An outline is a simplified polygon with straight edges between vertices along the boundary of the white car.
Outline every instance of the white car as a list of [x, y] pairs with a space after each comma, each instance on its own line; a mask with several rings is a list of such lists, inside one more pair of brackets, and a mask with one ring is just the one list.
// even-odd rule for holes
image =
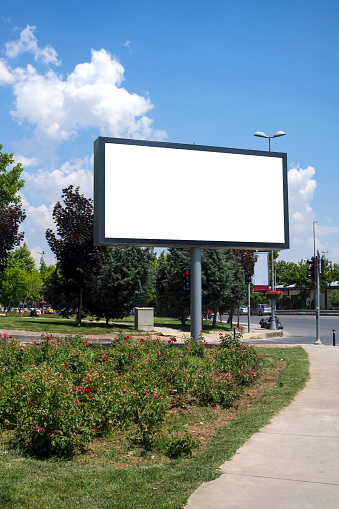
[[270, 314], [272, 313], [272, 309], [270, 305], [266, 304], [257, 304], [256, 307], [251, 309], [251, 314], [253, 315], [257, 315], [262, 316], [265, 314]]
[[239, 308], [238, 309], [238, 305], [235, 309], [234, 315], [237, 315], [239, 311], [240, 316], [241, 315], [247, 315], [248, 313], [248, 306], [239, 306]]

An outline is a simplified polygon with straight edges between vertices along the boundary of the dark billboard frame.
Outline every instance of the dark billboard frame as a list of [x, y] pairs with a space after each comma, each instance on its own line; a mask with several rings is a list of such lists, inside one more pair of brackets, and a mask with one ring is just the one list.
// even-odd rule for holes
[[[128, 245], [150, 247], [172, 247], [193, 248], [191, 247], [234, 249], [281, 250], [289, 248], [288, 188], [287, 181], [287, 154], [283, 153], [209, 146], [138, 140], [115, 138], [99, 137], [94, 143], [94, 244], [105, 246], [109, 245], [124, 246]], [[198, 239], [191, 240], [160, 238], [113, 237], [105, 235], [105, 189], [106, 185], [105, 178], [106, 173], [105, 156], [105, 150], [106, 144], [113, 144], [146, 147], [151, 147], [201, 152], [258, 156], [268, 158], [281, 159], [283, 195], [283, 222], [284, 238], [282, 242], [252, 242], [233, 240], [221, 241]], [[274, 189], [272, 189], [273, 196], [261, 197], [267, 200], [267, 204], [274, 203]], [[273, 205], [267, 208], [267, 214], [275, 214]], [[265, 220], [259, 218], [262, 222], [262, 228], [265, 228]], [[112, 201], [115, 195], [112, 194]]]

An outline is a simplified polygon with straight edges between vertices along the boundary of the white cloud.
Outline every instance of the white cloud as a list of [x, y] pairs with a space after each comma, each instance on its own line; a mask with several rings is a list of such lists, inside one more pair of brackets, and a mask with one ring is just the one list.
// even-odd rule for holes
[[17, 163], [21, 163], [24, 169], [31, 166], [36, 166], [38, 163], [38, 159], [36, 158], [30, 158], [19, 154], [15, 154], [15, 162]]
[[21, 200], [27, 216], [23, 226], [26, 236], [32, 237], [36, 236], [45, 237], [45, 232], [47, 228], [55, 228], [52, 216], [53, 209], [57, 201], [62, 201], [61, 195], [62, 189], [71, 185], [75, 187], [80, 187], [80, 193], [91, 199], [93, 195], [93, 156], [63, 163], [60, 168], [47, 170], [39, 168], [33, 171], [24, 170], [22, 175], [25, 181], [25, 186], [21, 193]]
[[290, 169], [288, 173], [289, 203], [290, 221], [290, 226], [291, 234], [296, 236], [308, 232], [312, 226], [314, 214], [309, 202], [312, 200], [317, 184], [314, 178], [315, 170], [313, 167], [308, 166], [305, 170], [297, 167]]
[[319, 236], [326, 236], [339, 233], [339, 227], [337, 226], [331, 226], [319, 224], [318, 226], [317, 224], [317, 229]]
[[26, 235], [28, 232], [34, 235], [38, 234], [42, 234], [43, 238], [47, 228], [53, 228], [54, 224], [53, 222], [52, 215], [54, 204], [50, 204], [49, 206], [42, 204], [38, 206], [34, 206], [27, 202], [27, 201], [23, 196], [22, 199], [23, 207], [26, 212], [26, 219], [24, 225], [24, 230]]
[[61, 195], [62, 189], [71, 185], [75, 187], [79, 186], [81, 193], [90, 198], [93, 196], [93, 157], [88, 157], [80, 159], [62, 164], [60, 168], [47, 170], [43, 169], [39, 169], [33, 172], [23, 171], [23, 177], [26, 183], [23, 192], [25, 196], [28, 192], [32, 200], [34, 196], [38, 198], [43, 198], [44, 202], [48, 202], [54, 204], [61, 199]]
[[5, 53], [7, 57], [12, 58], [16, 57], [26, 52], [32, 53], [35, 61], [41, 60], [43, 63], [48, 64], [60, 65], [60, 62], [57, 57], [57, 53], [53, 47], [49, 46], [42, 48], [39, 47], [37, 38], [33, 33], [36, 27], [27, 25], [25, 29], [21, 31], [19, 39], [15, 41], [7, 42], [5, 46], [6, 48]]
[[15, 77], [10, 68], [4, 59], [0, 59], [0, 84], [11, 84], [15, 82]]
[[105, 136], [147, 139], [164, 139], [167, 134], [163, 131], [155, 131], [152, 126], [152, 119], [147, 116], [153, 107], [150, 99], [128, 91], [120, 86], [124, 78], [124, 67], [105, 49], [98, 51], [92, 50], [91, 62], [77, 65], [74, 70], [66, 79], [50, 70], [44, 75], [39, 73], [32, 65], [12, 70], [4, 65], [1, 79], [3, 83], [13, 84], [14, 101], [15, 107], [10, 113], [20, 125], [25, 122], [35, 127], [34, 138], [42, 143], [51, 142], [55, 144], [69, 139], [77, 135], [80, 131], [90, 128], [97, 128], [101, 135]]

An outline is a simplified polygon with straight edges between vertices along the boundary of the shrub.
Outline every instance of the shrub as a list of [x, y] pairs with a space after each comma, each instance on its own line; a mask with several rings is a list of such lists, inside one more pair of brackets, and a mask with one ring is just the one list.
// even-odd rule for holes
[[[182, 348], [177, 348], [175, 337], [167, 341], [144, 339], [134, 340], [127, 336], [120, 335], [111, 347], [107, 348], [97, 344], [91, 344], [79, 336], [55, 338], [49, 335], [43, 336], [41, 343], [33, 342], [26, 347], [8, 338], [0, 339], [0, 422], [13, 430], [13, 445], [20, 446], [26, 454], [41, 458], [60, 457], [70, 457], [79, 451], [84, 451], [95, 437], [119, 428], [125, 428], [148, 449], [154, 447], [155, 437], [161, 433], [162, 426], [172, 406], [203, 405], [221, 405], [228, 408], [241, 394], [244, 386], [254, 382], [260, 373], [261, 361], [256, 351], [241, 342], [240, 332], [235, 339], [230, 335], [221, 336], [221, 347], [210, 349], [202, 338], [199, 343], [188, 339]], [[179, 434], [168, 442], [167, 454], [173, 457], [184, 454], [189, 455], [194, 443], [192, 436]]]

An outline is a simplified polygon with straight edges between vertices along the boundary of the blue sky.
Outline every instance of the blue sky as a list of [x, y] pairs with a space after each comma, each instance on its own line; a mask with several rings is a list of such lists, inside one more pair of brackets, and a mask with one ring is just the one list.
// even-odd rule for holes
[[[280, 254], [280, 259], [296, 261], [313, 255], [313, 221], [320, 221], [316, 225], [317, 248], [333, 261], [339, 262], [338, 152], [337, 148], [339, 16], [339, 3], [332, 1], [212, 1], [150, 1], [135, 0], [90, 2], [86, 0], [67, 2], [22, 1], [13, 0], [2, 7], [0, 25], [0, 141], [6, 152], [14, 152], [16, 160], [23, 162], [26, 185], [22, 192], [22, 200], [28, 216], [24, 224], [25, 237], [34, 257], [39, 260], [39, 251], [46, 251], [45, 260], [52, 263], [54, 259], [45, 240], [44, 232], [52, 223], [51, 214], [54, 204], [61, 196], [61, 188], [77, 184], [86, 196], [92, 196], [93, 178], [93, 141], [101, 135], [263, 150], [268, 149], [268, 141], [252, 136], [257, 130], [272, 135], [281, 129], [287, 136], [272, 140], [272, 150], [288, 154], [291, 249]], [[249, 208], [249, 219], [255, 221], [255, 205], [257, 201], [267, 200], [267, 214], [271, 213], [274, 196], [254, 196]], [[153, 202], [147, 199], [142, 208], [148, 218], [166, 205], [156, 198]], [[210, 209], [211, 221], [218, 221], [222, 229], [235, 219], [215, 217]], [[212, 194], [217, 182], [207, 181], [206, 192]], [[179, 186], [174, 205], [180, 206], [181, 190]], [[225, 188], [225, 201], [228, 194], [242, 191]]]

